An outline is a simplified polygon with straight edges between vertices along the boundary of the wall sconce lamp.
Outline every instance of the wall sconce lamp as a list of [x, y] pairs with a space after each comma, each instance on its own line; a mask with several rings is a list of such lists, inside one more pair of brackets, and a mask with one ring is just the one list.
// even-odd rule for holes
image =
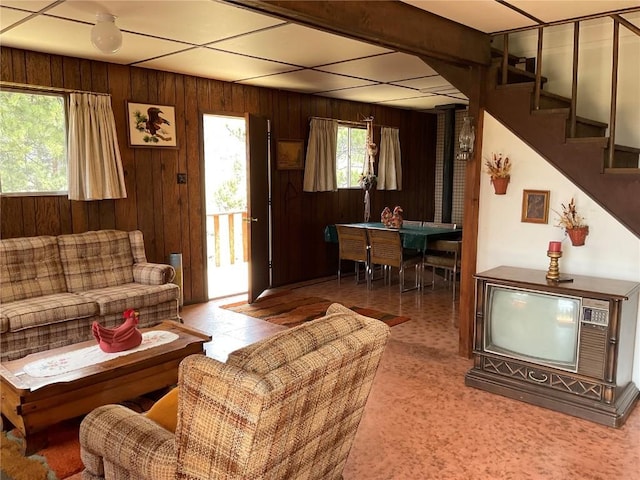
[[115, 24], [115, 16], [107, 13], [97, 13], [97, 20], [96, 24], [91, 31], [91, 43], [102, 52], [106, 54], [114, 54], [122, 47], [122, 34], [120, 30]]
[[459, 136], [459, 145], [458, 152], [456, 156], [458, 160], [466, 161], [470, 160], [473, 154], [475, 137], [475, 129], [472, 123], [474, 117], [464, 116], [463, 123]]

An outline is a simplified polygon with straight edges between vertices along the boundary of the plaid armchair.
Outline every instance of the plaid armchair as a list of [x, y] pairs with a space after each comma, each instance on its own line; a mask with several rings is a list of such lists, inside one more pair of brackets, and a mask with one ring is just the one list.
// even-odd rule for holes
[[232, 353], [225, 364], [198, 354], [181, 362], [179, 373], [178, 419], [175, 435], [145, 416], [118, 405], [109, 405], [98, 408], [85, 417], [80, 428], [81, 455], [85, 466], [82, 479], [171, 479], [283, 479], [340, 479], [382, 354], [389, 335], [389, 327], [382, 322], [362, 316], [338, 304], [333, 304], [324, 317], [282, 332]]

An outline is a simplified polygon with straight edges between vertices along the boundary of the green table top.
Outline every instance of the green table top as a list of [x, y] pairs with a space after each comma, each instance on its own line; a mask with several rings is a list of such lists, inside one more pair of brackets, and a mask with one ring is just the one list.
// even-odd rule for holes
[[[407, 225], [399, 229], [402, 242], [403, 248], [424, 251], [426, 250], [428, 241], [436, 238], [445, 239], [459, 236], [462, 231], [458, 229], [424, 226]], [[325, 227], [324, 234], [325, 242], [332, 243], [338, 243], [337, 231], [335, 225], [333, 224]], [[387, 228], [380, 222], [364, 222], [362, 223], [351, 223], [347, 225], [358, 227], [373, 229], [383, 229], [392, 230]]]

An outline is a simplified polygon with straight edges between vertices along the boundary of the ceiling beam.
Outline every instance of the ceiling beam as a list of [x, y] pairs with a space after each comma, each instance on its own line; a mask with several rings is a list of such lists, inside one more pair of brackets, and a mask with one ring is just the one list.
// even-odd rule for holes
[[490, 65], [490, 38], [487, 34], [399, 1], [339, 1], [272, 0], [268, 1], [252, 0], [224, 0], [225, 2], [317, 29], [425, 58], [432, 58], [460, 65]]

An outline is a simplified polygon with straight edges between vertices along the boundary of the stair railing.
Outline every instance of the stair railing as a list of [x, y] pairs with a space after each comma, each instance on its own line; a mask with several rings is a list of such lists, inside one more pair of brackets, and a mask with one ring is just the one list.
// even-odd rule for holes
[[[619, 55], [619, 28], [621, 24], [640, 37], [640, 29], [616, 13], [612, 15], [601, 15], [601, 17], [610, 16], [613, 20], [613, 29], [612, 74], [610, 108], [608, 151], [608, 156], [605, 163], [608, 168], [613, 168], [615, 149], [616, 114], [618, 83]], [[580, 20], [573, 21], [574, 25], [572, 73], [571, 101], [569, 131], [570, 138], [576, 137], [577, 112], [577, 94]], [[533, 109], [539, 111], [542, 85], [542, 63], [543, 31], [545, 26], [549, 26], [570, 23], [570, 21], [561, 21], [535, 27], [537, 31], [537, 49]], [[508, 84], [509, 46], [509, 32], [504, 32], [503, 37], [503, 50], [501, 84]], [[599, 17], [597, 16], [584, 17], [585, 20]], [[524, 28], [517, 31], [528, 30]]]
[[619, 23], [617, 19], [613, 18], [613, 36], [612, 67], [611, 99], [610, 108], [609, 133], [609, 145], [607, 163], [607, 168], [613, 168], [614, 163], [615, 143], [616, 114], [617, 98], [618, 67], [619, 39]]

